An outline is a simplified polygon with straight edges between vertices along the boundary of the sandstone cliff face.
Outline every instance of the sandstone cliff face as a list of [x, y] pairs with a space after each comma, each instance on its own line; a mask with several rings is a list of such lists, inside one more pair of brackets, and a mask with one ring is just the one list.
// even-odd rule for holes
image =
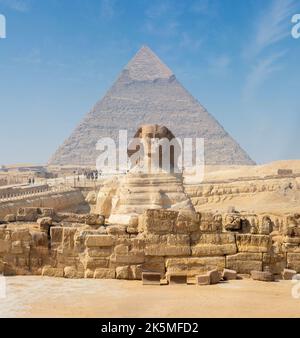
[[71, 135], [57, 151], [50, 160], [50, 164], [95, 164], [98, 154], [96, 150], [96, 144], [100, 137], [111, 137], [117, 142], [119, 129], [128, 130], [128, 137], [132, 138], [138, 127], [143, 124], [157, 124], [164, 125], [172, 131], [176, 137], [182, 138], [187, 137], [200, 137], [205, 139], [205, 160], [207, 164], [255, 164], [246, 153], [196, 99], [194, 99], [178, 81], [170, 69], [162, 63], [154, 53], [148, 47], [143, 47], [121, 73], [117, 81], [108, 92], [87, 115]]

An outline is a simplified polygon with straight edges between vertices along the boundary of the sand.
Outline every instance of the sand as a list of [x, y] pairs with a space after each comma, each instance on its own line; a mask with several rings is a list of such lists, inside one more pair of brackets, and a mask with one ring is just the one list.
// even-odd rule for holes
[[[140, 281], [101, 280], [90, 280], [86, 279], [72, 280], [31, 276], [29, 277], [6, 277], [7, 291], [7, 297], [0, 300], [0, 317], [135, 317], [267, 317], [300, 317], [300, 299], [292, 298], [292, 287], [296, 286], [290, 281], [282, 281], [271, 283], [259, 282], [248, 279], [232, 281], [210, 286], [180, 285], [176, 286], [143, 286]], [[300, 286], [295, 294], [300, 294]]]

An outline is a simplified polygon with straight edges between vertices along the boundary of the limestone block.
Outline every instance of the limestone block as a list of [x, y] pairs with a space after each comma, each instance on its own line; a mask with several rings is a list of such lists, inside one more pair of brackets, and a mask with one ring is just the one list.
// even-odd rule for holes
[[115, 279], [116, 277], [116, 273], [115, 269], [109, 268], [97, 268], [94, 273], [94, 278], [97, 279]]
[[169, 272], [185, 272], [189, 276], [194, 276], [205, 273], [211, 270], [216, 268], [221, 272], [225, 267], [225, 257], [201, 257], [197, 258], [193, 257], [188, 257], [186, 258], [168, 258], [166, 261], [167, 274]]
[[41, 216], [42, 217], [49, 217], [53, 219], [56, 217], [56, 213], [54, 209], [52, 208], [40, 208]]
[[128, 254], [130, 249], [128, 245], [120, 244], [119, 244], [114, 247], [114, 253], [117, 255], [124, 255]]
[[14, 214], [9, 214], [4, 217], [4, 222], [8, 222], [8, 223], [12, 222], [16, 222], [16, 215]]
[[92, 226], [101, 226], [105, 224], [105, 216], [97, 214], [87, 214], [85, 217], [85, 224]]
[[100, 258], [87, 258], [83, 261], [84, 267], [85, 269], [89, 269], [94, 270], [97, 268], [107, 268], [109, 265], [109, 261], [108, 259]]
[[237, 279], [237, 272], [235, 270], [225, 269], [223, 271], [222, 278], [225, 280], [233, 280]]
[[222, 217], [220, 214], [206, 213], [201, 213], [200, 216], [200, 230], [206, 232], [221, 232], [222, 230]]
[[6, 229], [7, 228], [1, 228], [0, 226], [0, 240], [10, 240], [10, 235], [11, 231]]
[[153, 272], [159, 273], [161, 276], [162, 278], [165, 274], [165, 261], [164, 257], [154, 256], [145, 256], [145, 261], [142, 266], [144, 271]]
[[24, 208], [19, 208], [17, 214], [16, 219], [17, 221], [32, 222], [36, 222], [39, 217], [40, 217], [41, 213], [41, 212], [39, 208], [26, 207]]
[[241, 230], [242, 226], [242, 223], [241, 218], [239, 213], [230, 213], [224, 216], [224, 226], [225, 230], [230, 231], [236, 231]]
[[130, 267], [129, 278], [133, 280], [141, 280], [142, 278], [143, 269], [141, 264], [137, 264], [139, 265], [131, 265]]
[[74, 278], [78, 278], [77, 269], [75, 267], [71, 266], [68, 266], [64, 268], [64, 277], [67, 278], [73, 279]]
[[111, 262], [123, 264], [129, 264], [127, 265], [134, 264], [139, 264], [144, 263], [145, 259], [145, 255], [144, 251], [132, 250], [134, 251], [131, 251], [127, 254], [113, 254], [111, 257]]
[[219, 271], [216, 269], [214, 269], [208, 272], [208, 273], [210, 280], [210, 284], [215, 284], [219, 283], [221, 279], [221, 275]]
[[237, 271], [237, 273], [245, 274], [249, 274], [252, 270], [262, 270], [262, 254], [260, 253], [248, 253], [244, 252], [246, 253], [238, 253], [234, 255], [230, 255], [226, 256], [226, 268]]
[[240, 252], [268, 252], [270, 249], [271, 242], [269, 236], [265, 235], [242, 234], [236, 234], [236, 240], [239, 253]]
[[297, 273], [297, 271], [295, 270], [288, 269], [284, 269], [282, 272], [282, 278], [285, 280], [292, 280], [293, 278]]
[[287, 253], [287, 268], [290, 269], [294, 270], [298, 273], [300, 273], [300, 253]]
[[55, 277], [63, 277], [64, 275], [64, 269], [62, 268], [55, 268], [51, 266], [44, 266], [42, 270], [42, 276]]
[[187, 284], [187, 274], [185, 273], [175, 273], [171, 272], [167, 274], [167, 276], [168, 284], [170, 285], [183, 284]]
[[16, 267], [11, 264], [9, 264], [5, 262], [3, 264], [2, 270], [3, 268], [3, 275], [6, 276], [15, 276], [16, 274]]
[[48, 247], [48, 237], [46, 233], [42, 232], [35, 231], [31, 233], [32, 238], [34, 247], [38, 247], [41, 246]]
[[235, 235], [230, 233], [218, 233], [214, 234], [201, 234], [199, 239], [197, 240], [196, 244], [191, 247], [193, 256], [218, 256], [234, 254], [237, 252], [237, 249], [235, 241]]
[[30, 242], [31, 240], [31, 236], [28, 228], [19, 228], [19, 229], [12, 231], [11, 236], [11, 240], [14, 241], [21, 241]]
[[87, 253], [89, 257], [109, 257], [112, 253], [113, 252], [112, 247], [91, 247], [87, 249]]
[[110, 235], [117, 236], [126, 235], [126, 226], [120, 225], [111, 225], [106, 227], [107, 233]]
[[287, 262], [286, 261], [286, 255], [281, 253], [276, 253], [272, 252], [271, 254], [265, 253], [263, 253], [263, 271], [265, 267], [269, 267], [270, 271], [275, 274], [281, 274], [281, 273], [286, 266]]
[[178, 211], [167, 210], [163, 209], [147, 209], [139, 220], [139, 230], [144, 231], [150, 233], [160, 234], [173, 233], [175, 225], [178, 215]]
[[85, 245], [88, 247], [110, 247], [114, 245], [115, 241], [115, 237], [110, 235], [88, 235], [86, 238]]
[[146, 239], [137, 237], [135, 238], [130, 239], [130, 244], [132, 249], [139, 250], [144, 250], [145, 246], [145, 240]]
[[284, 236], [283, 242], [288, 244], [297, 245], [297, 247], [300, 243], [300, 237], [294, 237], [288, 236]]
[[190, 239], [189, 235], [183, 235], [179, 234], [175, 235], [172, 234], [168, 235], [154, 235], [152, 234], [146, 237], [145, 254], [149, 256], [188, 256], [191, 254]]
[[51, 227], [50, 231], [51, 243], [61, 243], [63, 238], [63, 229], [62, 227], [54, 226], [56, 227]]
[[8, 253], [10, 251], [11, 247], [11, 242], [6, 240], [0, 239], [0, 254]]
[[22, 244], [21, 241], [14, 241], [12, 242], [11, 253], [14, 254], [22, 254], [23, 252]]
[[84, 278], [94, 278], [94, 271], [90, 269], [86, 269], [88, 270], [85, 270], [84, 274]]
[[74, 237], [77, 230], [76, 228], [71, 228], [65, 227], [63, 228], [63, 232], [62, 247], [64, 251], [70, 250], [69, 251], [75, 250], [74, 249], [75, 242]]
[[120, 266], [122, 267], [117, 267], [116, 270], [116, 278], [119, 279], [129, 279], [130, 274], [130, 270], [129, 266]]
[[253, 280], [264, 281], [269, 282], [274, 281], [274, 276], [271, 272], [267, 271], [251, 271], [251, 277]]
[[207, 272], [206, 274], [198, 275], [196, 277], [196, 285], [210, 285], [210, 276]]
[[52, 225], [52, 218], [50, 217], [42, 217], [44, 218], [40, 218], [37, 220], [37, 224], [39, 225], [41, 231], [44, 231], [48, 233], [50, 228]]
[[160, 281], [161, 277], [160, 273], [154, 272], [142, 272], [142, 277], [143, 285], [160, 285]]
[[182, 234], [187, 233], [194, 232], [199, 230], [200, 220], [199, 213], [196, 218], [195, 215], [191, 214], [179, 212], [179, 213], [176, 220], [174, 228], [174, 232], [179, 234], [180, 233]]

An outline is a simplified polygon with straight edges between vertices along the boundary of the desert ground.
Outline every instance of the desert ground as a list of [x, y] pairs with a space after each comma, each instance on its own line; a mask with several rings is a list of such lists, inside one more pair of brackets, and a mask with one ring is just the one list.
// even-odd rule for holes
[[7, 297], [0, 300], [0, 317], [125, 317], [129, 318], [150, 317], [230, 317], [300, 317], [300, 299], [292, 298], [292, 288], [296, 285], [289, 281], [280, 281], [272, 283], [259, 282], [248, 279], [232, 281], [215, 285], [203, 286], [188, 285], [162, 286], [143, 286], [140, 281], [101, 280], [70, 280], [58, 278], [20, 276], [16, 277], [7, 277]]

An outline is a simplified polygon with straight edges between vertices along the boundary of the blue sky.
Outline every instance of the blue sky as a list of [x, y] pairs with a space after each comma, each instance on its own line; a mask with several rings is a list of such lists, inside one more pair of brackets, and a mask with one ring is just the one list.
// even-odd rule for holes
[[191, 92], [258, 163], [284, 159], [300, 159], [300, 141], [299, 137], [300, 121], [300, 41], [292, 38], [291, 34], [293, 14], [300, 13], [300, 0], [294, 0], [98, 0], [0, 0], [0, 14], [5, 15], [7, 22], [7, 39], [0, 39], [0, 164], [26, 162], [43, 164], [71, 132], [84, 115], [109, 88], [123, 67], [143, 44], [149, 45], [174, 72], [183, 85]]

